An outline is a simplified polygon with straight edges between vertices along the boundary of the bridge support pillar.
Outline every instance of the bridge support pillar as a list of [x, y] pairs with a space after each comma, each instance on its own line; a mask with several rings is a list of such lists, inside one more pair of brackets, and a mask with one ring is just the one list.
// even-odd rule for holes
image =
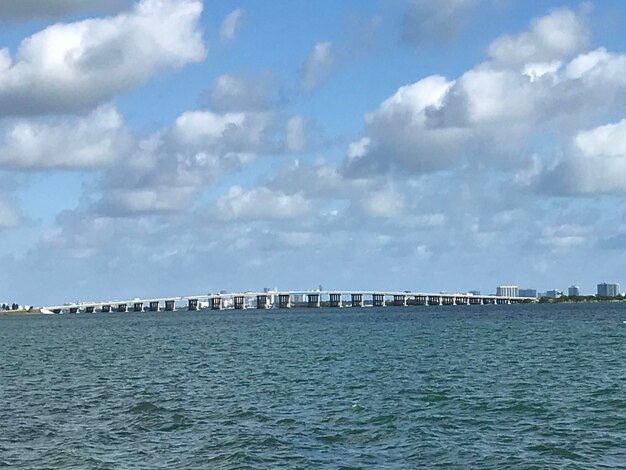
[[94, 313], [95, 311], [95, 306], [87, 306], [85, 310], [87, 314], [88, 313]]
[[136, 312], [142, 312], [143, 310], [143, 303], [139, 302], [135, 302], [134, 304], [133, 302], [133, 311]]
[[331, 293], [330, 296], [330, 307], [342, 307], [342, 295], [339, 293]]
[[222, 308], [222, 298], [220, 297], [211, 297], [209, 301], [211, 310], [221, 310]]
[[111, 312], [111, 305], [102, 305], [101, 310], [103, 313], [107, 313]]
[[385, 303], [384, 294], [372, 294], [372, 305], [375, 307], [382, 307], [386, 306]]
[[244, 309], [245, 303], [245, 297], [243, 296], [235, 296], [234, 299], [234, 308], [238, 310], [240, 310]]
[[421, 295], [417, 295], [416, 297], [415, 295], [415, 301], [417, 305], [423, 306], [428, 305], [428, 300], [426, 296]]
[[117, 307], [117, 312], [119, 313], [123, 313], [127, 312], [127, 304], [118, 304]]
[[394, 298], [393, 305], [396, 306], [402, 306], [406, 307], [407, 305], [407, 299], [405, 295], [395, 295], [393, 296]]
[[428, 304], [431, 305], [442, 305], [442, 297], [440, 296], [428, 296]]
[[168, 311], [174, 311], [175, 309], [175, 300], [166, 300], [165, 303], [165, 310]]
[[363, 295], [361, 294], [351, 294], [351, 306], [354, 307], [363, 307]]
[[267, 295], [257, 295], [257, 309], [266, 309], [268, 308], [269, 300]]
[[279, 294], [279, 308], [283, 309], [286, 308], [291, 308], [291, 298], [289, 294]]
[[309, 308], [320, 308], [321, 306], [320, 294], [307, 294], [307, 304]]

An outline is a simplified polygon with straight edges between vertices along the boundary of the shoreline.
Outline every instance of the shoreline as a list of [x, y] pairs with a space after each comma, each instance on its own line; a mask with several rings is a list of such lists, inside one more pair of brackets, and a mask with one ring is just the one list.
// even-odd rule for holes
[[30, 310], [12, 310], [0, 311], [0, 316], [11, 316], [32, 315], [43, 315], [43, 314], [39, 308], [34, 308]]

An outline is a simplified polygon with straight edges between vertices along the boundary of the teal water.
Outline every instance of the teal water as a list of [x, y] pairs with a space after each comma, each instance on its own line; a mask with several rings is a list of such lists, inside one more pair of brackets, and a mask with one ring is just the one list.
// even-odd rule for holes
[[0, 467], [38, 469], [283, 468], [626, 468], [626, 323], [626, 304], [538, 305], [270, 311], [101, 314], [0, 318]]

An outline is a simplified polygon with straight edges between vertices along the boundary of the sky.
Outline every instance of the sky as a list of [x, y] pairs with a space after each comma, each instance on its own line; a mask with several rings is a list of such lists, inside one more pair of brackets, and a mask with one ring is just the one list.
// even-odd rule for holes
[[579, 285], [582, 293], [594, 293], [598, 282], [626, 283], [626, 35], [626, 9], [622, 1], [482, 0], [290, 0], [3, 0], [0, 4], [0, 258], [0, 300], [34, 305], [263, 289], [365, 289], [493, 293], [502, 284], [547, 290]]

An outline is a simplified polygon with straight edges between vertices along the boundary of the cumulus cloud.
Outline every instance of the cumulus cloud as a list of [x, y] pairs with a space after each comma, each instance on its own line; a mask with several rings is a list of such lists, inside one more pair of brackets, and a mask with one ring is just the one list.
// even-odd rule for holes
[[377, 182], [371, 179], [346, 178], [340, 170], [334, 165], [324, 161], [318, 161], [313, 164], [304, 164], [297, 160], [270, 177], [264, 186], [291, 194], [303, 191], [308, 199], [349, 200], [355, 197], [359, 198], [368, 191], [374, 188]]
[[6, 115], [33, 114], [74, 111], [94, 106], [128, 89], [143, 83], [164, 67], [180, 67], [188, 63], [202, 61], [205, 51], [198, 22], [202, 7], [201, 0], [141, 0], [131, 11], [107, 18], [86, 20], [67, 24], [55, 24], [23, 40], [13, 58], [7, 49], [0, 49], [0, 113]]
[[286, 150], [292, 152], [299, 152], [305, 149], [307, 145], [307, 134], [308, 132], [306, 119], [302, 116], [298, 115], [293, 117], [288, 120], [286, 128]]
[[[270, 127], [273, 121], [273, 114], [265, 112], [217, 113], [209, 111], [191, 111], [181, 114], [170, 128], [159, 131], [138, 141], [133, 151], [105, 172], [99, 186], [100, 197], [95, 204], [97, 212], [112, 216], [122, 216], [172, 212], [189, 208], [193, 196], [224, 174], [238, 170], [254, 161], [268, 143]], [[123, 180], [125, 185], [111, 186], [110, 180]]]
[[332, 43], [328, 41], [317, 43], [307, 57], [300, 70], [300, 85], [306, 91], [310, 91], [318, 87], [324, 81], [328, 78], [335, 64], [335, 58], [332, 51]]
[[220, 30], [220, 39], [223, 41], [231, 41], [235, 38], [236, 33], [239, 28], [244, 14], [244, 9], [238, 8], [229, 13], [224, 19], [221, 25]]
[[437, 1], [425, 0], [412, 0], [409, 4], [403, 18], [402, 35], [403, 40], [409, 43], [418, 45], [447, 42], [458, 34], [472, 8], [478, 4], [481, 0], [441, 0]]
[[504, 35], [493, 41], [489, 47], [488, 52], [490, 59], [503, 64], [516, 66], [521, 64], [542, 63], [565, 59], [585, 49], [589, 41], [589, 31], [582, 16], [567, 8], [553, 10], [550, 14], [533, 21], [528, 31], [515, 35]]
[[309, 208], [309, 203], [302, 193], [288, 194], [281, 191], [269, 189], [265, 187], [255, 188], [247, 191], [238, 186], [232, 186], [227, 194], [217, 200], [216, 207], [219, 217], [226, 219], [244, 219], [249, 220], [266, 219], [284, 219], [305, 215]]
[[574, 137], [569, 153], [559, 163], [555, 168], [542, 177], [542, 189], [548, 192], [565, 194], [622, 193], [626, 191], [626, 118], [617, 123], [600, 126], [590, 130], [580, 132]]
[[110, 12], [131, 4], [133, 0], [3, 0], [0, 4], [0, 21], [23, 20], [35, 18], [55, 18], [78, 12], [87, 11], [95, 11]]
[[377, 190], [367, 194], [367, 197], [361, 200], [362, 203], [367, 214], [374, 217], [395, 218], [401, 215], [404, 209], [404, 201], [402, 195], [395, 191], [387, 189], [383, 190]]
[[40, 122], [28, 120], [18, 120], [7, 127], [4, 138], [0, 140], [0, 167], [19, 169], [33, 169], [37, 170], [53, 168], [65, 169], [92, 168], [110, 164], [120, 158], [130, 143], [130, 139], [123, 127], [123, 119], [114, 107], [109, 105], [98, 108], [85, 117], [68, 117]]
[[352, 176], [362, 176], [380, 172], [385, 172], [391, 169], [407, 168], [418, 173], [430, 172], [447, 167], [461, 149], [466, 132], [458, 127], [446, 128], [433, 128], [427, 125], [428, 114], [440, 109], [447, 94], [453, 83], [440, 76], [433, 76], [400, 88], [396, 93], [381, 104], [379, 108], [365, 117], [366, 136], [350, 144], [348, 151], [347, 172]]
[[500, 36], [489, 46], [487, 59], [454, 79], [437, 76], [431, 76], [402, 87], [374, 111], [366, 115], [364, 135], [350, 144], [347, 149], [346, 174], [354, 177], [394, 171], [408, 171], [416, 175], [463, 167], [464, 165], [487, 166], [523, 173], [522, 167], [531, 163], [536, 170], [536, 162], [528, 159], [534, 139], [547, 136], [557, 145], [582, 126], [587, 126], [606, 114], [618, 111], [626, 99], [626, 57], [601, 49], [585, 51], [589, 36], [583, 13], [560, 8], [532, 22], [528, 31], [514, 35]]

